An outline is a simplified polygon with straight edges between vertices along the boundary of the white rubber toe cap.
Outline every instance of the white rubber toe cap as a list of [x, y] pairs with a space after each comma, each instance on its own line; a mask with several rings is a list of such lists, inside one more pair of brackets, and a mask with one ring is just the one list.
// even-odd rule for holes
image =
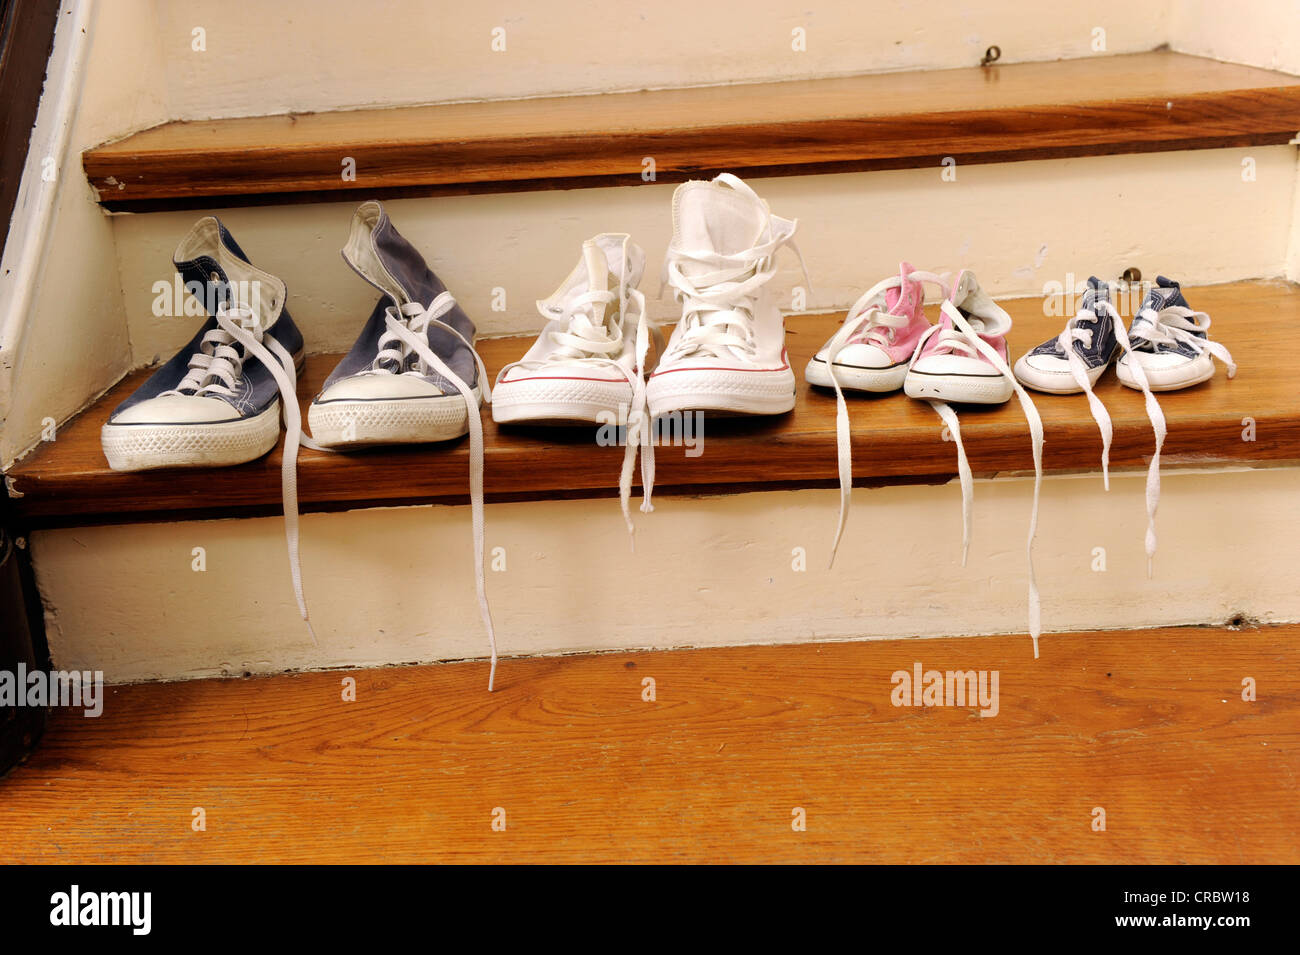
[[962, 355], [949, 354], [927, 356], [916, 361], [912, 366], [912, 370], [918, 374], [966, 376], [975, 377], [1001, 377], [995, 367], [985, 360]]
[[[1041, 354], [1027, 353], [1018, 359], [1013, 368], [1014, 375], [1025, 386], [1049, 393], [1066, 394], [1079, 393], [1081, 390], [1071, 374], [1068, 361], [1065, 357], [1052, 354]], [[1089, 378], [1094, 382], [1105, 367], [1089, 371]]]
[[432, 383], [419, 376], [408, 374], [370, 374], [351, 376], [334, 383], [316, 399], [318, 403], [347, 400], [387, 400], [407, 398], [422, 398], [443, 396], [444, 392]]
[[[837, 354], [835, 360], [836, 365], [877, 370], [887, 368], [894, 364], [889, 355], [882, 349], [874, 345], [863, 343], [853, 343], [842, 348]], [[817, 358], [824, 362], [828, 353], [823, 349], [817, 353]]]
[[1172, 390], [1197, 384], [1212, 377], [1214, 373], [1213, 358], [1207, 353], [1191, 358], [1172, 352], [1151, 353], [1147, 352], [1139, 352], [1124, 355], [1116, 365], [1117, 376], [1123, 385], [1133, 388], [1140, 388], [1132, 370], [1132, 362], [1134, 358], [1140, 361], [1151, 390]]
[[222, 399], [213, 397], [198, 397], [190, 395], [164, 395], [143, 401], [127, 409], [112, 419], [112, 424], [190, 424], [229, 421], [238, 419], [239, 415], [234, 407]]
[[517, 366], [508, 370], [497, 385], [525, 381], [555, 380], [560, 381], [592, 381], [618, 383], [627, 383], [629, 379], [608, 366], [595, 368], [588, 364], [570, 363], [556, 361], [548, 363], [541, 368], [528, 369]]

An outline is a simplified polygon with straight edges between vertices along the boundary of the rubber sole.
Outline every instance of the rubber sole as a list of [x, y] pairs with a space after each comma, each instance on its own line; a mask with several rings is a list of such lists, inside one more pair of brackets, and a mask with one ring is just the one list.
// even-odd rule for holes
[[[1042, 393], [1060, 395], [1082, 394], [1083, 391], [1068, 372], [1063, 375], [1045, 375], [1025, 365], [1022, 358], [1013, 366], [1013, 372], [1017, 380], [1026, 387]], [[1110, 365], [1102, 365], [1095, 369], [1089, 369], [1089, 383], [1095, 386]]]
[[[864, 368], [836, 363], [835, 375], [841, 389], [845, 390], [884, 393], [895, 391], [903, 387], [908, 368], [906, 363], [882, 369]], [[834, 384], [830, 377], [830, 367], [826, 361], [813, 357], [805, 368], [805, 378], [807, 382], [818, 387], [833, 388]]]
[[[1215, 369], [1212, 361], [1207, 363], [1205, 370], [1187, 378], [1161, 380], [1159, 375], [1148, 371], [1148, 384], [1151, 392], [1162, 392], [1180, 390], [1208, 381], [1214, 376]], [[1141, 386], [1123, 370], [1127, 366], [1116, 364], [1116, 375], [1122, 385], [1135, 390], [1141, 390]]]
[[[309, 426], [314, 439], [323, 446], [333, 448], [356, 448], [380, 445], [433, 443], [455, 439], [468, 433], [468, 414], [464, 399], [459, 392], [449, 395], [427, 397], [377, 400], [342, 400], [311, 404], [308, 414]], [[481, 401], [477, 387], [473, 393]]]
[[264, 412], [252, 417], [223, 422], [171, 424], [105, 424], [101, 430], [101, 443], [110, 468], [116, 471], [136, 471], [172, 467], [216, 467], [237, 465], [254, 460], [270, 451], [278, 441], [280, 433], [280, 404], [277, 398]]
[[771, 415], [787, 413], [795, 407], [795, 377], [789, 367], [776, 371], [755, 372], [730, 370], [702, 375], [690, 371], [674, 372], [658, 377], [652, 377], [647, 387], [647, 401], [651, 417], [678, 412], [703, 411], [732, 415]]
[[539, 379], [499, 383], [494, 391], [492, 406], [493, 419], [498, 423], [525, 423], [543, 425], [570, 425], [576, 423], [602, 423], [602, 415], [607, 421], [609, 415], [627, 415], [633, 396], [631, 385], [621, 381], [608, 382], [570, 379]]
[[1014, 386], [1005, 376], [926, 375], [914, 373], [908, 374], [904, 384], [905, 393], [911, 397], [924, 400], [936, 400], [972, 404], [999, 404], [1007, 402], [1014, 393]]

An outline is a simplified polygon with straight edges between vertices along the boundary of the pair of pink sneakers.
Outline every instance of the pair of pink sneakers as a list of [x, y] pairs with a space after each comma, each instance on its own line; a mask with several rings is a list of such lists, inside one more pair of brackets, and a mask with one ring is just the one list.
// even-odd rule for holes
[[[1029, 563], [1029, 628], [1037, 658], [1041, 614], [1032, 560], [1041, 478], [1043, 427], [1033, 401], [1012, 374], [1006, 337], [1011, 327], [1011, 317], [982, 290], [973, 272], [962, 269], [949, 285], [947, 277], [916, 269], [903, 262], [897, 275], [881, 281], [856, 301], [841, 327], [809, 362], [804, 375], [810, 384], [834, 389], [837, 403], [837, 436], [841, 507], [831, 555], [832, 564], [846, 523], [852, 483], [851, 436], [844, 390], [880, 393], [903, 389], [908, 396], [929, 402], [947, 426], [958, 450], [958, 470], [963, 492], [963, 566], [966, 562], [970, 543], [973, 480], [961, 438], [959, 419], [949, 402], [968, 404], [1002, 404], [1016, 393], [1029, 423], [1036, 474], [1027, 548]], [[931, 324], [924, 312], [925, 283], [936, 285], [943, 295], [939, 324]]]

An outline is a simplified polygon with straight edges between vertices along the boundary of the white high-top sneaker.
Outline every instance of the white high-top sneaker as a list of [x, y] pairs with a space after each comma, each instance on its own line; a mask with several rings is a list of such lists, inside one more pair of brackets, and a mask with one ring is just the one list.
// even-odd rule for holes
[[541, 314], [549, 321], [523, 358], [502, 368], [493, 390], [493, 418], [499, 423], [563, 424], [573, 422], [601, 423], [603, 413], [629, 416], [639, 403], [644, 390], [643, 377], [650, 330], [646, 326], [644, 294], [637, 290], [646, 264], [644, 251], [625, 234], [601, 234], [583, 242], [581, 260], [553, 295], [536, 303]]
[[771, 214], [766, 202], [738, 177], [725, 173], [710, 181], [690, 181], [677, 188], [673, 201], [674, 231], [665, 266], [666, 278], [683, 313], [646, 388], [650, 416], [690, 410], [708, 410], [736, 414], [782, 414], [795, 406], [795, 377], [786, 355], [783, 318], [768, 283], [776, 271], [775, 255], [782, 246], [792, 242], [797, 223]]
[[[601, 234], [584, 241], [580, 261], [554, 294], [536, 303], [547, 324], [523, 358], [502, 368], [494, 388], [493, 417], [499, 423], [566, 424], [577, 422], [625, 425], [623, 466], [620, 477], [620, 504], [629, 533], [635, 533], [629, 507], [633, 471], [642, 440], [646, 414], [646, 385], [644, 377], [651, 334], [662, 352], [662, 340], [657, 329], [646, 321], [645, 296], [636, 288], [644, 273], [645, 253], [627, 234]], [[652, 510], [649, 495], [653, 480], [653, 447], [647, 440], [642, 461], [645, 512]]]

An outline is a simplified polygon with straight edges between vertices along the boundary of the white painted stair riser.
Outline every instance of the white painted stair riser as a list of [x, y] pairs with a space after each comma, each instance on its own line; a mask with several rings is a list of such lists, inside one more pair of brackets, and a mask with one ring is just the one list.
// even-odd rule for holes
[[[705, 498], [661, 497], [652, 515], [639, 515], [637, 551], [631, 554], [616, 500], [492, 504], [487, 507], [488, 586], [502, 655], [1024, 632], [1026, 616], [1025, 538], [1032, 481], [1017, 477], [976, 482], [974, 535], [969, 565], [961, 567], [961, 504], [957, 485], [858, 490], [834, 571], [825, 570], [838, 499], [834, 490], [764, 492]], [[320, 644], [315, 647], [294, 608], [279, 517], [41, 530], [32, 539], [54, 662], [62, 668], [101, 669], [109, 682], [270, 673], [290, 669], [365, 666], [484, 657], [487, 649], [474, 594], [468, 507], [381, 508], [303, 517], [302, 557], [307, 595]], [[1145, 577], [1143, 474], [1114, 474], [1108, 494], [1095, 474], [1048, 478], [1044, 483], [1036, 558], [1046, 632], [1224, 622], [1237, 613], [1269, 622], [1300, 621], [1294, 569], [1300, 562], [1300, 467], [1209, 472], [1165, 470], [1154, 579]], [[1041, 639], [1043, 655], [1054, 653], [1050, 632]]]
[[[800, 220], [796, 241], [808, 262], [814, 289], [806, 290], [794, 255], [783, 252], [773, 284], [784, 311], [844, 309], [881, 275], [894, 274], [901, 258], [933, 271], [975, 268], [989, 293], [1001, 297], [1042, 295], [1046, 286], [1092, 275], [1117, 276], [1129, 266], [1178, 276], [1188, 286], [1284, 274], [1298, 166], [1293, 146], [1055, 160], [957, 167], [955, 181], [946, 181], [940, 168], [752, 180], [775, 214]], [[627, 187], [397, 200], [385, 204], [396, 225], [422, 251], [485, 336], [535, 333], [541, 324], [534, 305], [571, 266], [572, 249], [601, 231], [629, 231], [650, 256], [643, 289], [654, 321], [674, 321], [678, 314], [669, 296], [658, 300], [658, 273], [670, 237], [672, 184], [646, 183], [631, 175]], [[345, 351], [374, 304], [369, 290], [339, 258], [351, 209], [344, 203], [217, 210], [254, 262], [287, 281], [290, 308], [313, 353]], [[179, 315], [170, 254], [197, 214], [170, 212], [112, 218], [135, 366], [171, 354], [194, 333], [196, 317]], [[1252, 159], [1251, 178], [1242, 179], [1244, 158]]]

